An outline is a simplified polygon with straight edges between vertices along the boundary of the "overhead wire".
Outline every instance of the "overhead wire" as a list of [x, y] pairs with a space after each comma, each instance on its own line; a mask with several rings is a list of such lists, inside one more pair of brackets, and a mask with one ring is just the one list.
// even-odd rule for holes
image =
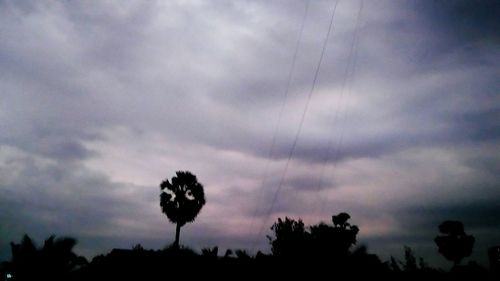
[[[283, 96], [283, 101], [280, 108], [276, 124], [274, 130], [269, 151], [268, 152], [266, 163], [264, 169], [264, 173], [257, 197], [259, 201], [262, 195], [262, 191], [266, 183], [269, 176], [269, 166], [271, 162], [274, 158], [274, 151], [275, 149], [278, 131], [281, 123], [285, 107], [286, 107], [292, 79], [295, 68], [296, 62], [302, 39], [305, 24], [308, 13], [310, 2], [309, 0], [306, 3], [302, 18], [298, 36], [295, 44], [290, 67], [287, 77], [286, 85], [285, 90]], [[249, 232], [252, 232], [255, 221], [258, 211], [258, 205], [253, 214], [250, 225]], [[254, 240], [254, 244], [257, 242]]]
[[[348, 60], [344, 73], [339, 99], [332, 124], [336, 125], [343, 106], [343, 100], [345, 89], [347, 86], [348, 88], [346, 95], [350, 94], [352, 90], [352, 86], [353, 76], [355, 72], [357, 60], [357, 51], [359, 39], [359, 32], [364, 4], [364, 0], [361, 0], [356, 19], [356, 22], [354, 32], [349, 51]], [[318, 194], [321, 191], [324, 183], [324, 173], [329, 161], [333, 146], [333, 137], [329, 143], [320, 174], [320, 180], [317, 189]], [[336, 167], [344, 136], [345, 128], [344, 126], [340, 126], [340, 132], [338, 140], [333, 151], [333, 166]], [[320, 214], [324, 213], [324, 206], [326, 198], [320, 195], [321, 203], [316, 205], [320, 207]]]
[[328, 28], [323, 44], [319, 59], [315, 70], [314, 75], [313, 81], [309, 92], [307, 96], [306, 103], [303, 110], [297, 130], [283, 171], [277, 188], [274, 193], [270, 206], [264, 218], [261, 226], [259, 230], [258, 236], [262, 235], [265, 225], [271, 214], [277, 201], [279, 194], [283, 186], [289, 166], [297, 145], [298, 140], [302, 130], [305, 118], [307, 114], [312, 96], [315, 89], [318, 77], [321, 67], [327, 45], [333, 25], [333, 21], [334, 17], [338, 4], [340, 0], [336, 0], [334, 5], [329, 24]]

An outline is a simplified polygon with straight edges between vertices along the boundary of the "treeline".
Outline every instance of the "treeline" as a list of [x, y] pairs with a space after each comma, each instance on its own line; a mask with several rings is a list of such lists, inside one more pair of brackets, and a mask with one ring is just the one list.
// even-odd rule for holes
[[393, 258], [384, 262], [376, 255], [368, 252], [365, 246], [356, 246], [359, 227], [349, 222], [350, 216], [346, 212], [332, 216], [331, 224], [321, 223], [306, 227], [302, 221], [289, 218], [280, 219], [271, 226], [273, 235], [267, 237], [271, 246], [271, 253], [251, 255], [244, 250], [228, 250], [223, 254], [219, 252], [217, 247], [203, 249], [198, 253], [188, 248], [175, 245], [159, 250], [146, 250], [139, 244], [130, 249], [116, 249], [105, 255], [96, 256], [90, 262], [74, 253], [75, 239], [51, 236], [39, 247], [28, 235], [24, 236], [20, 243], [11, 242], [12, 260], [2, 263], [0, 269], [3, 280], [168, 280], [175, 278], [206, 278], [218, 280], [235, 279], [268, 279], [311, 280], [318, 279], [340, 280], [355, 278], [394, 280], [496, 280], [499, 276], [473, 262], [462, 265], [461, 260], [471, 254], [475, 238], [465, 233], [462, 223], [454, 221], [445, 221], [439, 227], [441, 234], [436, 237], [435, 241], [439, 252], [454, 264], [450, 271], [445, 271], [431, 267], [421, 258], [417, 258], [409, 247], [405, 247], [404, 260], [400, 261]]

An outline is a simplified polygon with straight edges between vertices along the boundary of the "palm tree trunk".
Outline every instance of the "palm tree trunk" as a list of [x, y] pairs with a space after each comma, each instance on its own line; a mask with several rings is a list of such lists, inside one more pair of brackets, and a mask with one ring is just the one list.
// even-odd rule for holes
[[178, 222], [176, 225], [176, 234], [175, 238], [174, 247], [175, 249], [179, 249], [179, 242], [180, 230], [181, 226]]

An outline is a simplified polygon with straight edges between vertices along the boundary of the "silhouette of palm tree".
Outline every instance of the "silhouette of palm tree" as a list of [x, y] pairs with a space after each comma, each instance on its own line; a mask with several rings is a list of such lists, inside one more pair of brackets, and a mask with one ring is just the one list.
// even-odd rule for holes
[[162, 211], [168, 218], [170, 222], [176, 224], [176, 233], [174, 245], [174, 248], [179, 248], [179, 244], [180, 228], [189, 222], [193, 222], [205, 203], [205, 199], [203, 185], [199, 183], [195, 175], [194, 175], [188, 171], [177, 171], [176, 176], [172, 177], [171, 182], [167, 179], [162, 182], [160, 186], [161, 190], [160, 199], [160, 204]]
[[53, 235], [45, 240], [43, 247], [39, 248], [28, 235], [25, 235], [19, 245], [11, 241], [12, 259], [10, 266], [17, 280], [23, 280], [46, 279], [42, 277], [54, 279], [63, 278], [80, 266], [87, 264], [86, 258], [77, 255], [72, 251], [77, 243], [76, 239], [68, 237], [57, 238]]

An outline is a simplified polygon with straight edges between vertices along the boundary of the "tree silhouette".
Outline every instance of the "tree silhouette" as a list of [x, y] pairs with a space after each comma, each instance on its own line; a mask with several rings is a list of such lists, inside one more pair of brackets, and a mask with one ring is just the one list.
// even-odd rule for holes
[[475, 241], [474, 236], [465, 234], [463, 223], [459, 221], [445, 221], [439, 225], [439, 231], [446, 235], [436, 236], [435, 240], [434, 240], [438, 247], [440, 253], [447, 259], [454, 262], [454, 266], [458, 265], [462, 259], [471, 255], [473, 246]]
[[299, 219], [298, 221], [285, 217], [285, 221], [278, 217], [278, 221], [272, 225], [271, 229], [274, 233], [274, 237], [267, 236], [271, 245], [271, 250], [274, 256], [281, 257], [303, 257], [308, 249], [309, 247], [309, 242], [310, 234], [307, 232], [303, 222]]
[[205, 203], [205, 199], [203, 185], [199, 183], [195, 175], [194, 175], [188, 171], [177, 171], [176, 176], [172, 177], [171, 182], [167, 179], [160, 184], [161, 191], [160, 198], [160, 204], [162, 211], [172, 223], [176, 224], [176, 233], [174, 245], [174, 248], [179, 249], [179, 244], [180, 228], [189, 222], [193, 222]]
[[72, 251], [77, 242], [74, 238], [67, 237], [57, 238], [53, 235], [46, 239], [43, 246], [39, 249], [28, 235], [24, 235], [22, 242], [17, 244], [11, 241], [12, 261], [8, 264], [17, 280], [26, 280], [45, 279], [49, 278], [53, 280], [65, 279], [71, 272], [80, 266], [87, 264], [86, 258], [77, 255]]
[[358, 225], [352, 225], [346, 221], [350, 220], [350, 215], [344, 212], [337, 215], [332, 216], [332, 221], [338, 237], [338, 240], [341, 241], [340, 246], [347, 251], [352, 245], [356, 244], [356, 237], [359, 231]]
[[332, 216], [333, 226], [322, 223], [310, 227], [313, 245], [312, 245], [316, 255], [329, 256], [339, 258], [347, 256], [352, 245], [356, 244], [356, 237], [360, 229], [356, 225], [352, 225], [347, 221], [350, 219], [350, 215], [344, 212]]
[[348, 256], [350, 247], [356, 243], [356, 239], [359, 229], [356, 225], [351, 225], [348, 221], [351, 217], [346, 213], [340, 213], [332, 217], [333, 226], [322, 223], [310, 226], [306, 228], [301, 220], [296, 221], [287, 217], [283, 220], [279, 218], [270, 229], [274, 232], [274, 237], [267, 236], [271, 244], [271, 249], [274, 256], [291, 258], [320, 258], [327, 257], [335, 259], [340, 259]]

